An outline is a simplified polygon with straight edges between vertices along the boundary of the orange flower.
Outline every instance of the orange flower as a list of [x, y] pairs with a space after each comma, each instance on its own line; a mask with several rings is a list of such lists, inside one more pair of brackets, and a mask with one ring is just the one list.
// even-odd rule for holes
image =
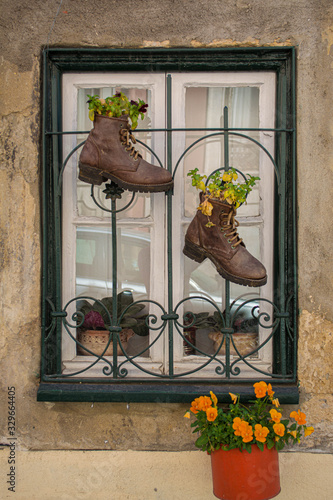
[[235, 417], [233, 420], [233, 425], [234, 433], [236, 436], [240, 436], [241, 435], [241, 431], [240, 428], [243, 422], [239, 417]]
[[256, 424], [255, 427], [255, 436], [256, 440], [260, 442], [265, 443], [266, 439], [267, 434], [268, 436], [269, 430], [268, 428], [264, 426], [263, 428], [261, 424]]
[[237, 402], [238, 397], [234, 394], [229, 392], [229, 394], [232, 400], [233, 404], [236, 404]]
[[211, 407], [206, 410], [207, 420], [212, 422], [216, 419], [218, 412], [217, 408], [213, 407]]
[[205, 411], [212, 406], [212, 400], [207, 396], [202, 396], [198, 399], [200, 399], [200, 409], [204, 411]]
[[184, 416], [184, 418], [190, 418], [190, 415], [189, 411], [187, 411]]
[[276, 398], [272, 400], [272, 403], [277, 409], [280, 405], [278, 398]]
[[210, 395], [212, 400], [215, 407], [217, 406], [218, 402], [216, 395], [211, 391], [210, 390]]
[[282, 417], [282, 413], [277, 412], [277, 410], [273, 409], [270, 410], [271, 419], [276, 423], [280, 423], [281, 417]]
[[202, 411], [206, 411], [210, 406], [211, 408], [212, 403], [211, 399], [207, 396], [199, 396], [201, 397], [197, 398], [193, 401], [192, 401], [190, 410], [195, 414], [199, 411], [204, 410]]
[[281, 437], [284, 436], [285, 430], [285, 426], [283, 424], [279, 423], [275, 423], [273, 426], [274, 433]]
[[243, 422], [241, 426], [241, 437], [243, 438], [243, 442], [247, 443], [248, 442], [252, 441], [253, 437], [253, 431], [252, 426], [250, 426], [247, 422]]
[[312, 427], [306, 427], [304, 431], [304, 436], [306, 436], [310, 435], [314, 432], [314, 428]]
[[199, 406], [199, 398], [196, 398], [193, 402], [192, 400], [190, 411], [195, 414], [197, 414], [197, 413], [201, 408]]
[[262, 398], [266, 396], [267, 389], [267, 385], [265, 382], [261, 381], [262, 382], [258, 382], [253, 385], [255, 392], [257, 398]]
[[276, 393], [272, 390], [272, 387], [270, 383], [269, 383], [267, 387], [267, 392], [268, 396], [272, 399], [274, 394]]
[[294, 437], [296, 440], [297, 436], [297, 431], [295, 430], [293, 431], [289, 431], [288, 433]]
[[306, 423], [306, 415], [302, 412], [299, 409], [297, 413], [296, 411], [291, 412], [290, 417], [295, 419], [299, 426], [300, 425], [305, 425]]

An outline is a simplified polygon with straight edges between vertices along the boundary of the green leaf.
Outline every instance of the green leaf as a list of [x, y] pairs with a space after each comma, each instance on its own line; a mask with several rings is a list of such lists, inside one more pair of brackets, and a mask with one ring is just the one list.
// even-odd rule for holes
[[124, 290], [124, 291], [120, 293], [117, 297], [117, 314], [119, 318], [121, 312], [128, 306], [133, 303], [133, 297], [132, 292], [128, 290]]
[[[81, 299], [76, 302], [77, 310], [85, 315], [90, 311], [94, 308], [93, 307], [91, 304], [91, 303], [84, 299]], [[81, 322], [80, 318], [78, 318], [79, 320], [79, 322]]]
[[146, 324], [145, 320], [141, 319], [139, 319], [138, 318], [137, 323], [133, 328], [133, 330], [137, 335], [142, 336], [148, 336], [149, 334], [149, 329], [147, 325]]
[[207, 436], [203, 434], [196, 440], [195, 445], [196, 447], [201, 448], [206, 445], [207, 445], [208, 441], [208, 436]]
[[268, 449], [272, 449], [274, 447], [275, 443], [273, 440], [269, 439], [267, 439], [267, 447]]
[[277, 441], [275, 446], [278, 451], [282, 450], [283, 449], [285, 444], [283, 440], [281, 439], [278, 441]]
[[260, 442], [257, 441], [256, 443], [258, 447], [261, 451], [264, 451], [264, 443]]
[[244, 445], [244, 449], [249, 453], [253, 452], [252, 451], [252, 447], [250, 443], [245, 443]]

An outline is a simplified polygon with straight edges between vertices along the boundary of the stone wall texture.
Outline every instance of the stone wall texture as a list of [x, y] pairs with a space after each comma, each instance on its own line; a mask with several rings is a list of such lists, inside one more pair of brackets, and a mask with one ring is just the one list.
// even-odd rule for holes
[[[191, 431], [183, 422], [184, 404], [154, 404], [68, 403], [36, 403], [40, 363], [40, 293], [41, 265], [40, 176], [41, 154], [41, 50], [48, 44], [52, 47], [204, 47], [293, 45], [297, 48], [297, 111], [299, 312], [299, 376], [301, 391], [301, 406], [316, 429], [300, 450], [331, 453], [333, 449], [333, 364], [333, 317], [332, 214], [333, 126], [332, 103], [333, 59], [333, 5], [331, 0], [178, 0], [152, 1], [84, 0], [14, 0], [1, 3], [0, 18], [0, 93], [0, 190], [0, 310], [2, 330], [0, 337], [0, 379], [1, 401], [6, 401], [7, 386], [15, 386], [17, 391], [18, 444], [21, 450], [136, 450], [177, 451], [194, 449]], [[6, 405], [0, 404], [0, 435], [7, 437]]]

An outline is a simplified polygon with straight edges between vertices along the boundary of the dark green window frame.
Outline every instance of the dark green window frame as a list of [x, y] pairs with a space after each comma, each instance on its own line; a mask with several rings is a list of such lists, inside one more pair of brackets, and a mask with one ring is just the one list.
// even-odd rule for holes
[[[243, 395], [245, 399], [252, 398], [252, 381], [239, 381], [235, 378], [224, 378], [220, 380], [183, 380], [179, 378], [135, 380], [119, 380], [68, 379], [61, 375], [61, 332], [62, 322], [65, 314], [61, 300], [61, 192], [58, 185], [59, 174], [62, 168], [62, 155], [61, 76], [67, 72], [124, 71], [128, 72], [245, 71], [274, 71], [276, 75], [276, 90], [275, 161], [281, 181], [276, 188], [276, 197], [279, 201], [275, 208], [276, 227], [274, 244], [278, 250], [276, 254], [274, 285], [274, 305], [279, 304], [273, 320], [279, 323], [279, 334], [274, 337], [274, 378], [262, 378], [273, 383], [281, 403], [294, 403], [298, 402], [297, 377], [297, 284], [296, 207], [296, 108], [295, 86], [296, 60], [294, 47], [266, 47], [262, 48], [181, 49], [110, 49], [58, 48], [48, 49], [43, 52], [43, 166], [42, 193], [43, 233], [42, 312], [42, 346], [41, 379], [37, 397], [39, 401], [137, 401], [186, 402], [203, 393], [207, 393], [213, 388], [220, 401], [224, 401], [230, 390]], [[169, 310], [166, 320], [171, 323], [174, 319], [173, 311]], [[170, 206], [172, 194], [168, 193]], [[168, 135], [172, 136], [171, 128]]]

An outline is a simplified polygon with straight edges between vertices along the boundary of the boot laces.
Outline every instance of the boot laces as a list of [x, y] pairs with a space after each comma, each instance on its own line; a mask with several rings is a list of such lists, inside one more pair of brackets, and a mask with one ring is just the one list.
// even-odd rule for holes
[[132, 156], [134, 160], [138, 160], [138, 157], [141, 157], [140, 153], [137, 151], [131, 143], [136, 144], [136, 140], [131, 131], [130, 125], [128, 124], [127, 123], [126, 128], [121, 128], [120, 133], [121, 141], [123, 146], [125, 146], [125, 150], [128, 151], [130, 156]]
[[237, 230], [238, 225], [239, 227], [239, 222], [235, 218], [236, 211], [234, 207], [231, 207], [231, 210], [228, 212], [221, 211], [220, 216], [221, 230], [226, 238], [228, 238], [228, 242], [232, 245], [232, 249], [235, 249], [243, 240], [239, 236]]

